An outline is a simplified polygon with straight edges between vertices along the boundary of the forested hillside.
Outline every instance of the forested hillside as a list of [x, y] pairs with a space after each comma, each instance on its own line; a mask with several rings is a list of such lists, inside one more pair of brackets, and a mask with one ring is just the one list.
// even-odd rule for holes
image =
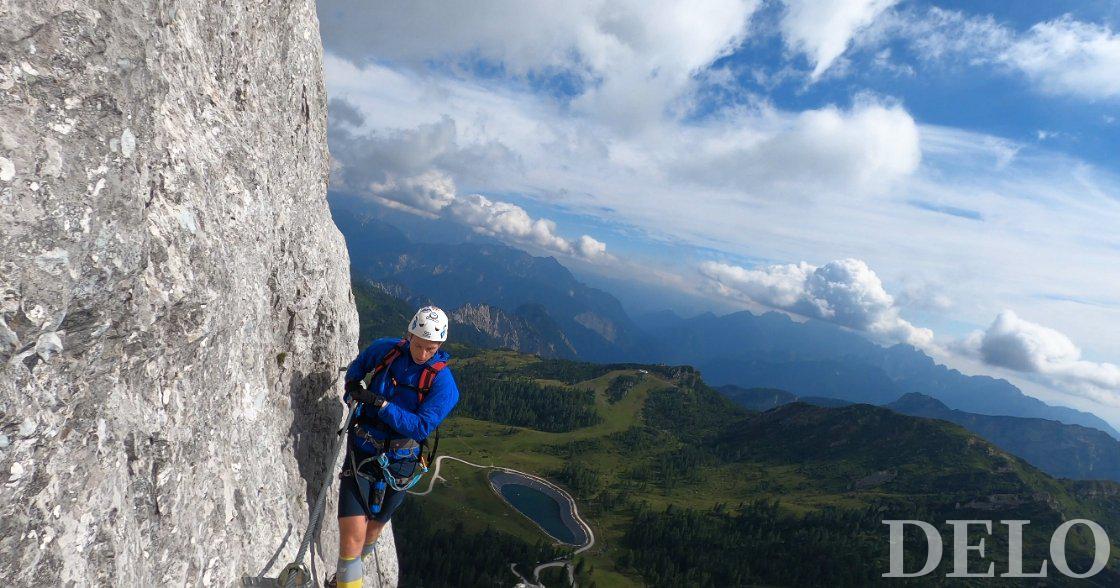
[[[1120, 485], [1088, 486], [1052, 478], [954, 424], [902, 415], [865, 404], [830, 409], [796, 402], [762, 414], [741, 409], [704, 384], [698, 373], [686, 367], [585, 364], [536, 358], [509, 352], [482, 351], [453, 365], [464, 374], [464, 402], [444, 433], [443, 450], [478, 463], [491, 463], [547, 476], [570, 489], [601, 542], [581, 558], [590, 585], [724, 586], [753, 584], [862, 586], [880, 581], [886, 567], [887, 537], [883, 519], [919, 519], [939, 526], [947, 542], [953, 539], [945, 520], [1019, 518], [1033, 521], [1026, 531], [1025, 558], [1031, 563], [1048, 557], [1049, 534], [1062, 520], [1082, 515], [1110, 528], [1120, 528], [1115, 505]], [[462, 522], [471, 533], [508, 523], [481, 480], [463, 472], [421, 500], [441, 515], [434, 528], [450, 529]], [[1082, 535], [1071, 535], [1070, 558], [1076, 570], [1088, 567], [1091, 549]], [[989, 559], [1006, 570], [1007, 536], [997, 533], [987, 539]], [[540, 536], [535, 529], [507, 529], [503, 531], [530, 546]], [[906, 547], [910, 563], [924, 558], [924, 545], [915, 537]], [[948, 555], [929, 580], [943, 582], [953, 563]], [[1101, 587], [1120, 578], [1111, 570], [1095, 577]], [[1070, 582], [1058, 575], [1050, 580], [1058, 586]], [[407, 561], [410, 546], [402, 545], [402, 560]]]
[[[547, 477], [569, 489], [599, 540], [594, 548], [576, 558], [584, 586], [869, 585], [880, 581], [887, 566], [887, 519], [918, 519], [937, 525], [948, 543], [953, 539], [947, 519], [1029, 519], [1023, 550], [1028, 563], [1048, 558], [1049, 534], [1062, 521], [1082, 516], [1120, 530], [1120, 484], [1056, 480], [953, 423], [909, 416], [871, 405], [824, 407], [795, 402], [762, 413], [744, 409], [707, 385], [696, 370], [686, 366], [581, 363], [456, 344], [452, 366], [463, 399], [443, 428], [441, 451], [480, 464], [497, 465]], [[484, 471], [446, 461], [432, 493], [415, 499], [395, 518], [405, 586], [481, 585], [515, 581], [507, 565], [515, 562], [521, 574], [555, 555], [545, 536], [492, 493]], [[1086, 569], [1092, 557], [1087, 535], [1073, 533], [1070, 539], [1070, 561], [1074, 569]], [[1006, 570], [1007, 536], [997, 533], [987, 539], [988, 559]], [[432, 552], [449, 548], [448, 536], [457, 536], [478, 557], [435, 559]], [[913, 536], [905, 547], [910, 570], [925, 556], [925, 544]], [[1119, 581], [1115, 557], [1110, 568], [1085, 585], [1107, 586]], [[924, 584], [944, 583], [953, 563], [948, 555]], [[383, 300], [378, 311], [396, 321], [391, 305]], [[1053, 575], [1052, 585], [1071, 584], [1064, 576]], [[544, 574], [551, 585], [561, 581], [561, 575]], [[783, 395], [763, 393], [776, 402]]]

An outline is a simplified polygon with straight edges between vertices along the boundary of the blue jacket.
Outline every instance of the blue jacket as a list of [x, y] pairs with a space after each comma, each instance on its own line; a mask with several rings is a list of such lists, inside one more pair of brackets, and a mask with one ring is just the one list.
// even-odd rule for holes
[[[377, 418], [402, 435], [422, 442], [441, 424], [459, 400], [459, 392], [449, 367], [444, 367], [436, 375], [422, 405], [418, 401], [418, 396], [415, 390], [401, 386], [395, 388], [387, 375], [392, 374], [401, 385], [417, 386], [424, 365], [414, 363], [406, 343], [402, 354], [370, 383], [370, 389], [386, 398], [388, 402], [385, 407], [376, 412]], [[350, 364], [345, 377], [346, 381], [360, 380], [375, 369], [386, 353], [401, 340], [389, 337], [376, 340], [369, 346]], [[448, 361], [451, 356], [441, 348], [426, 364]], [[370, 434], [380, 440], [385, 435], [377, 429], [366, 429]], [[356, 419], [364, 411], [373, 411], [373, 406], [359, 405]]]

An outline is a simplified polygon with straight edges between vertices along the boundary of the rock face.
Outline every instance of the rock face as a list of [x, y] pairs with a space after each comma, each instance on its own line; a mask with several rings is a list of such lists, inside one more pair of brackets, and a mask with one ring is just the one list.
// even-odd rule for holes
[[578, 354], [568, 339], [543, 308], [538, 305], [523, 305], [516, 313], [510, 314], [499, 308], [485, 304], [467, 304], [452, 311], [450, 317], [453, 321], [478, 331], [477, 341], [487, 347], [503, 347], [547, 357], [575, 358]]
[[[348, 255], [328, 213], [325, 195], [328, 167], [321, 49], [313, 3], [307, 0], [278, 2], [0, 0], [0, 485], [0, 576], [8, 586], [76, 586], [232, 585], [265, 572], [272, 576], [295, 555], [318, 484], [332, 465], [326, 455], [342, 413], [338, 372], [356, 353], [357, 319], [349, 289]], [[322, 533], [319, 578], [333, 566], [337, 539], [332, 498]], [[397, 567], [390, 532], [378, 557], [387, 585], [395, 585]]]

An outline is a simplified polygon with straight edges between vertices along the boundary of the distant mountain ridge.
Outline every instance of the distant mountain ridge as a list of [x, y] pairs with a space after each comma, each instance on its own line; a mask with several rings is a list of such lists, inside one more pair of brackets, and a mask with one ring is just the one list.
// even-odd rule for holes
[[577, 358], [577, 351], [560, 328], [552, 319], [545, 308], [538, 304], [526, 304], [519, 307], [512, 313], [508, 313], [500, 308], [484, 304], [467, 304], [451, 311], [451, 318], [459, 323], [472, 327], [493, 342], [487, 347], [500, 347], [543, 356], [570, 359]]
[[1046, 419], [983, 415], [954, 410], [932, 397], [911, 392], [885, 407], [903, 414], [945, 420], [959, 425], [983, 437], [999, 447], [1021, 457], [1050, 475], [1075, 479], [1103, 479], [1120, 481], [1120, 442], [1099, 430], [1078, 425], [1070, 425]]
[[906, 344], [883, 347], [857, 334], [821, 321], [795, 322], [784, 314], [773, 312], [758, 315], [743, 311], [720, 316], [711, 313], [675, 320], [663, 313], [656, 318], [661, 328], [655, 331], [660, 361], [695, 365], [714, 385], [732, 384], [746, 388], [777, 388], [802, 396], [833, 397], [860, 403], [887, 404], [910, 392], [924, 393], [943, 402], [951, 408], [979, 414], [1048, 419], [1095, 428], [1120, 440], [1120, 433], [1101, 418], [1072, 408], [1053, 406], [1026, 395], [1008, 381], [984, 376], [969, 376], [939, 364], [923, 352]]
[[935, 397], [951, 408], [977, 414], [1046, 419], [1094, 428], [1120, 439], [1120, 433], [1101, 418], [1072, 408], [1050, 405], [1024, 394], [1010, 382], [985, 376], [969, 376], [939, 364], [923, 352], [908, 345], [881, 346], [855, 333], [823, 321], [796, 322], [776, 311], [759, 315], [744, 311], [719, 316], [710, 312], [685, 319], [670, 311], [645, 314], [634, 322], [614, 295], [585, 285], [553, 257], [535, 257], [512, 247], [489, 242], [432, 245], [412, 242], [401, 230], [381, 220], [334, 208], [331, 213], [347, 241], [354, 274], [415, 303], [419, 294], [451, 311], [472, 344], [510, 348], [543, 356], [598, 362], [636, 361], [694, 365], [710, 383], [783, 389], [802, 397], [833, 398], [850, 402], [885, 405], [912, 391]]
[[[548, 330], [547, 316], [533, 318], [540, 310], [529, 307], [523, 308], [520, 314], [510, 315], [501, 310], [484, 305], [467, 305], [449, 311], [451, 346], [464, 344], [484, 348], [510, 348], [549, 357], [566, 357], [568, 350], [555, 348], [539, 333], [539, 329]], [[402, 287], [380, 283], [355, 275], [351, 280], [355, 302], [362, 320], [359, 342], [363, 346], [380, 337], [402, 335], [416, 307], [432, 303], [429, 299], [413, 295]], [[554, 337], [563, 340], [562, 334]]]
[[773, 388], [753, 388], [747, 389], [732, 385], [725, 385], [715, 388], [718, 392], [740, 406], [749, 410], [762, 412], [795, 402], [799, 402], [820, 407], [832, 408], [850, 405], [855, 403], [837, 398], [803, 396], [798, 396], [787, 391]]
[[458, 319], [490, 335], [503, 346], [510, 344], [523, 351], [555, 356], [605, 362], [622, 360], [636, 355], [645, 338], [614, 296], [580, 283], [565, 267], [552, 257], [535, 257], [518, 249], [494, 243], [463, 243], [456, 245], [413, 243], [398, 229], [382, 221], [333, 208], [335, 221], [345, 238], [350, 251], [352, 271], [360, 277], [380, 283], [386, 288], [408, 294], [416, 292], [446, 309], [461, 309]]
[[[983, 415], [951, 409], [935, 398], [917, 393], [909, 393], [883, 407], [905, 415], [944, 420], [958, 425], [986, 439], [1002, 449], [1021, 458], [1052, 476], [1081, 480], [1103, 480], [1120, 481], [1120, 442], [1099, 430], [1079, 425], [1070, 425], [1047, 419]], [[740, 406], [749, 410], [765, 411], [796, 402], [819, 406], [843, 406], [844, 400], [802, 397], [784, 390], [772, 388], [743, 388], [733, 385], [724, 385], [715, 389]]]

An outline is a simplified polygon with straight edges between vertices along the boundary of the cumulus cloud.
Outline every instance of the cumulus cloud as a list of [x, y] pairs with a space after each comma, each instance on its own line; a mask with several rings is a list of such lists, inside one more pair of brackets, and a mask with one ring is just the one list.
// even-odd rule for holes
[[345, 100], [336, 99], [331, 101], [328, 117], [330, 124], [328, 143], [334, 165], [334, 172], [331, 181], [333, 187], [354, 191], [362, 191], [372, 184], [394, 184], [398, 179], [416, 176], [439, 165], [443, 160], [457, 156], [463, 149], [457, 143], [457, 127], [452, 119], [444, 117], [433, 123], [420, 125], [410, 130], [378, 129], [365, 133], [359, 131], [353, 123], [360, 120], [361, 115], [354, 106]]
[[944, 292], [942, 288], [928, 282], [907, 283], [895, 296], [896, 303], [901, 307], [914, 308], [936, 311], [944, 311], [953, 307], [953, 300]]
[[506, 0], [480, 3], [432, 1], [357, 3], [341, 0], [319, 0], [319, 15], [326, 49], [358, 64], [388, 60], [422, 71], [432, 61], [445, 60], [468, 69], [473, 61], [501, 65], [501, 71], [516, 78], [562, 78], [574, 94], [574, 106], [613, 125], [632, 129], [657, 118], [689, 87], [695, 74], [738, 46], [746, 35], [748, 21], [757, 8], [758, 0], [623, 0], [574, 0], [557, 4]]
[[[533, 245], [546, 250], [591, 260], [606, 258], [606, 245], [585, 234], [574, 244], [557, 234], [556, 223], [547, 219], [533, 219], [523, 208], [511, 203], [491, 200], [478, 194], [461, 196], [452, 171], [466, 164], [492, 169], [506, 160], [504, 147], [496, 148], [485, 145], [459, 145], [456, 125], [450, 117], [443, 117], [437, 122], [403, 130], [377, 130], [362, 133], [365, 118], [359, 109], [347, 100], [336, 98], [331, 101], [328, 114], [331, 127], [329, 139], [332, 156], [331, 189], [373, 200], [385, 206], [433, 218], [442, 216], [470, 226], [477, 232]], [[489, 166], [480, 164], [477, 159], [487, 160]]]
[[592, 259], [604, 255], [606, 251], [606, 247], [605, 243], [599, 241], [587, 235], [584, 235], [579, 238], [574, 247], [581, 257]]
[[786, 10], [781, 20], [780, 25], [786, 45], [791, 49], [805, 54], [814, 67], [810, 77], [816, 80], [845, 52], [853, 37], [862, 29], [868, 26], [887, 9], [896, 4], [898, 0], [783, 0]]
[[929, 348], [933, 343], [933, 332], [916, 326], [901, 318], [893, 297], [886, 292], [879, 278], [862, 260], [843, 258], [818, 267], [805, 262], [751, 269], [715, 262], [704, 262], [699, 271], [712, 280], [725, 295], [745, 298], [764, 305], [831, 322], [923, 348]]
[[1019, 318], [1013, 311], [1005, 310], [991, 324], [980, 341], [979, 350], [982, 357], [987, 363], [1020, 371], [1033, 372], [1044, 372], [1056, 365], [1066, 364], [1078, 359], [1080, 351], [1069, 338], [1057, 331]]
[[1066, 16], [1056, 20], [1035, 24], [1025, 35], [1007, 49], [1001, 57], [1039, 83], [1043, 90], [1053, 93], [1072, 94], [1095, 99], [1120, 96], [1120, 35], [1114, 34], [1108, 26], [1080, 22]]
[[432, 217], [456, 200], [456, 188], [453, 179], [446, 174], [436, 170], [429, 170], [414, 176], [398, 179], [391, 174], [382, 182], [371, 182], [368, 187], [370, 195], [382, 203], [393, 207], [418, 212]]
[[[358, 108], [346, 100], [335, 98], [329, 103], [328, 118], [329, 124], [328, 143], [332, 157], [331, 186], [334, 190], [369, 197], [385, 205], [431, 216], [436, 214], [453, 201], [456, 195], [455, 182], [445, 169], [471, 152], [481, 150], [477, 145], [459, 146], [457, 139], [457, 129], [453, 120], [445, 116], [436, 122], [405, 130], [379, 129], [363, 132], [364, 117]], [[499, 167], [507, 163], [499, 155], [490, 162], [492, 167]]]
[[530, 243], [541, 248], [569, 255], [592, 259], [605, 255], [606, 245], [586, 235], [582, 236], [575, 245], [566, 239], [556, 234], [556, 223], [547, 219], [533, 219], [522, 207], [506, 202], [492, 201], [484, 196], [476, 194], [456, 198], [447, 208], [448, 216], [472, 227], [478, 232], [494, 236], [512, 238], [519, 241]]
[[1003, 310], [985, 331], [977, 331], [955, 346], [957, 350], [978, 357], [987, 364], [1026, 373], [1048, 376], [1060, 384], [1072, 385], [1073, 391], [1100, 402], [1120, 407], [1120, 365], [1082, 360], [1080, 348], [1066, 335], [1054, 329], [1023, 319], [1011, 310]]
[[825, 193], [856, 195], [880, 192], [916, 170], [921, 162], [920, 135], [915, 121], [901, 106], [884, 104], [865, 98], [847, 112], [833, 107], [805, 111], [778, 124], [774, 131], [754, 132], [753, 138], [741, 135], [720, 140], [712, 137], [704, 144], [695, 146], [692, 154], [682, 154], [677, 165], [694, 180], [706, 183], [720, 183], [768, 194], [792, 194], [800, 196]]

